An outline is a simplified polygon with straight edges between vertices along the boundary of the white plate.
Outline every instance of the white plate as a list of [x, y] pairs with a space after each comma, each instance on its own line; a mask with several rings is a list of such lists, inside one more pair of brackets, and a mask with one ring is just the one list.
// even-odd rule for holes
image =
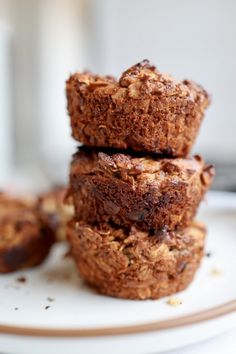
[[[205, 257], [202, 265], [193, 283], [187, 290], [176, 295], [183, 303], [177, 307], [173, 307], [167, 304], [167, 298], [155, 301], [135, 301], [115, 299], [98, 295], [82, 284], [79, 279], [72, 261], [64, 257], [65, 249], [64, 245], [57, 245], [46, 263], [37, 269], [0, 276], [0, 351], [5, 353], [24, 354], [32, 353], [36, 354], [46, 352], [61, 354], [68, 353], [107, 353], [138, 354], [157, 353], [175, 348], [208, 338], [236, 326], [236, 285], [234, 272], [236, 268], [236, 195], [223, 193], [211, 193], [208, 198], [208, 206], [204, 205], [197, 218], [207, 223], [209, 232], [206, 251], [211, 253], [211, 257]], [[19, 282], [19, 277], [25, 277], [27, 282]]]

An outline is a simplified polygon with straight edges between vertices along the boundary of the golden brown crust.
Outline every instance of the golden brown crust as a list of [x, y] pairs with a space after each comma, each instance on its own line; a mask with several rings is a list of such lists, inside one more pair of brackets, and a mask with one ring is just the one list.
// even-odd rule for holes
[[174, 232], [160, 231], [155, 234], [139, 231], [133, 227], [129, 230], [120, 229], [112, 227], [107, 224], [94, 227], [74, 221], [71, 221], [68, 225], [68, 238], [71, 245], [71, 251], [74, 258], [80, 274], [83, 279], [103, 294], [122, 298], [137, 299], [155, 299], [175, 293], [186, 288], [192, 280], [199, 265], [203, 255], [205, 235], [206, 231], [203, 225], [195, 223], [183, 230]]
[[68, 111], [71, 119], [72, 133], [73, 137], [88, 146], [107, 147], [112, 147], [120, 149], [125, 149], [129, 148], [133, 150], [160, 153], [172, 156], [187, 156], [196, 138], [205, 110], [209, 103], [209, 97], [207, 93], [202, 87], [191, 81], [185, 80], [180, 82], [168, 75], [162, 74], [146, 60], [135, 65], [123, 73], [118, 82], [110, 77], [105, 77], [94, 75], [88, 72], [73, 74], [66, 83], [66, 89], [68, 104]]
[[66, 240], [66, 225], [69, 220], [73, 217], [74, 213], [74, 209], [72, 203], [65, 203], [65, 199], [67, 192], [67, 188], [63, 186], [58, 186], [53, 188], [49, 191], [45, 193], [40, 195], [38, 199], [38, 210], [42, 211], [48, 218], [48, 222], [55, 233], [57, 241], [62, 241]]
[[118, 225], [126, 227], [135, 226], [143, 230], [166, 228], [171, 230], [176, 228], [188, 226], [195, 214], [199, 204], [210, 185], [214, 174], [214, 168], [205, 164], [200, 155], [187, 159], [173, 159], [149, 157], [134, 157], [127, 155], [108, 152], [100, 152], [83, 147], [74, 157], [71, 165], [70, 180], [70, 191], [75, 207], [75, 218], [90, 224], [97, 222], [101, 223], [111, 221]]
[[41, 263], [49, 253], [51, 247], [54, 242], [54, 233], [46, 221], [43, 214], [40, 213], [36, 210], [34, 205], [30, 204], [23, 200], [12, 198], [0, 193], [0, 273], [4, 273], [35, 266]]

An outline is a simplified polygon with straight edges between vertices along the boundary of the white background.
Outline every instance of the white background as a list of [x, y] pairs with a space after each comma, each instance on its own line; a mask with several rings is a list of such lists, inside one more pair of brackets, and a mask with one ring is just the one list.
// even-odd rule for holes
[[[12, 125], [14, 139], [10, 142], [14, 152], [14, 161], [21, 167], [32, 165], [44, 170], [52, 177], [66, 175], [69, 158], [77, 144], [71, 140], [64, 92], [65, 80], [73, 71], [88, 68], [96, 72], [118, 75], [129, 66], [145, 58], [149, 58], [162, 71], [168, 72], [180, 79], [187, 78], [195, 80], [203, 85], [212, 94], [212, 104], [208, 111], [195, 147], [194, 152], [202, 153], [206, 159], [215, 162], [226, 162], [235, 163], [236, 149], [235, 133], [236, 129], [235, 106], [236, 98], [236, 2], [232, 0], [99, 0], [44, 0], [40, 1], [22, 0], [0, 0], [0, 22], [4, 22], [11, 30], [11, 63], [8, 74], [4, 75], [5, 79], [12, 77], [8, 111], [12, 110]], [[0, 116], [2, 126], [6, 126], [3, 120], [10, 120], [6, 113]], [[4, 100], [5, 91], [0, 88], [0, 102]], [[9, 85], [6, 80], [1, 87]]]

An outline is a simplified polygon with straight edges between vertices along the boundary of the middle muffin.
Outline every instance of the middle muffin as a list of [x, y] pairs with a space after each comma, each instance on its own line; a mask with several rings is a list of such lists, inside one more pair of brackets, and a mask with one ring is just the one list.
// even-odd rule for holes
[[206, 165], [200, 155], [192, 158], [162, 158], [137, 154], [130, 155], [109, 151], [104, 151], [82, 147], [74, 156], [71, 166], [70, 179], [70, 188], [75, 208], [75, 219], [92, 224], [106, 222], [111, 222], [126, 227], [136, 226], [142, 230], [163, 229], [173, 230], [180, 227], [186, 227], [192, 220], [197, 210], [199, 204], [212, 181], [215, 169], [210, 165]]

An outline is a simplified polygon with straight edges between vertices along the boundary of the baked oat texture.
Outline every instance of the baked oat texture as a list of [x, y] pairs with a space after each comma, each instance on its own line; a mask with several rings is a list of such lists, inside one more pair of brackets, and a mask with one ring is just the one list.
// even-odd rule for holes
[[133, 227], [129, 231], [112, 227], [107, 224], [94, 227], [74, 221], [68, 223], [68, 238], [71, 245], [71, 252], [82, 278], [99, 292], [106, 295], [123, 298], [132, 299], [154, 299], [173, 294], [186, 288], [192, 280], [203, 256], [204, 250], [204, 242], [206, 231], [202, 224], [194, 223], [184, 230], [172, 232], [160, 231], [155, 234], [139, 231]]
[[203, 88], [192, 81], [187, 80], [178, 81], [166, 74], [161, 73], [145, 59], [144, 61], [133, 66], [123, 73], [118, 81], [111, 77], [94, 75], [88, 72], [76, 73], [67, 80], [66, 87], [68, 110], [71, 120], [72, 134], [75, 139], [88, 146], [109, 147], [159, 153], [171, 156], [185, 156], [189, 153], [197, 135], [205, 110], [209, 104], [209, 96]]
[[47, 192], [39, 196], [38, 201], [38, 209], [46, 215], [48, 219], [48, 222], [55, 233], [57, 241], [62, 241], [66, 240], [66, 225], [69, 220], [73, 217], [74, 213], [74, 209], [72, 203], [69, 202], [69, 199], [67, 202], [65, 201], [67, 192], [67, 188], [63, 186], [56, 186]]
[[26, 201], [14, 198], [11, 198], [5, 194], [0, 193], [0, 273], [5, 273], [15, 271], [24, 268], [32, 267], [40, 264], [47, 256], [54, 241], [54, 233], [46, 221], [45, 217], [35, 209], [35, 205]]
[[95, 149], [81, 148], [74, 156], [71, 166], [70, 177], [70, 193], [74, 203], [76, 219], [90, 224], [107, 222], [111, 221], [118, 225], [126, 227], [136, 226], [142, 230], [161, 229], [166, 228], [172, 230], [176, 228], [185, 227], [191, 222], [204, 195], [213, 180], [214, 168], [210, 165], [206, 165], [200, 156], [186, 159], [180, 158], [175, 159], [148, 157], [149, 156], [139, 157], [117, 153], [99, 152]]

